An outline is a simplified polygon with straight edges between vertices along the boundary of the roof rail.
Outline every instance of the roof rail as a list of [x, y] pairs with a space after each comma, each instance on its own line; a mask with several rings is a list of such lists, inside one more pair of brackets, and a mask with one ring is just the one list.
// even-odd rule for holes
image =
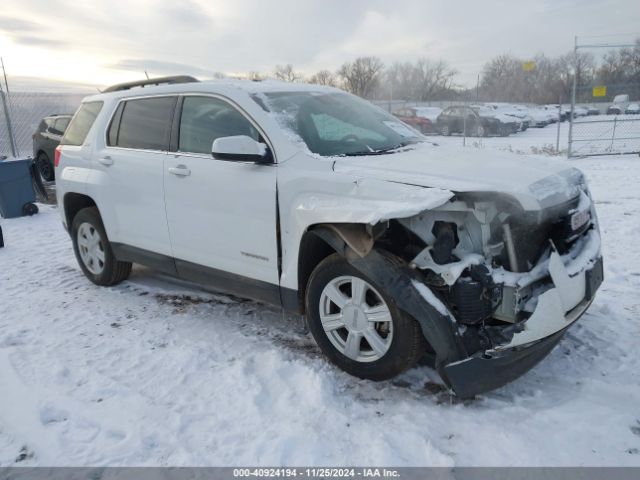
[[127, 90], [136, 87], [142, 87], [151, 85], [170, 84], [200, 82], [196, 78], [186, 75], [179, 75], [175, 76], [170, 76], [153, 78], [139, 81], [128, 82], [119, 84], [113, 85], [103, 90], [101, 93], [104, 93]]

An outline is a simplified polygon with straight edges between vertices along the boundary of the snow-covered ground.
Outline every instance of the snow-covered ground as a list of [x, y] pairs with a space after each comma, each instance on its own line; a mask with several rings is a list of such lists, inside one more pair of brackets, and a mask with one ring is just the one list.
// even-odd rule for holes
[[[606, 279], [591, 309], [542, 363], [511, 385], [464, 403], [442, 390], [433, 371], [421, 366], [390, 382], [374, 383], [353, 378], [327, 363], [297, 320], [283, 317], [279, 310], [214, 294], [137, 267], [129, 280], [113, 288], [94, 287], [80, 272], [55, 207], [45, 206], [36, 217], [1, 221], [7, 247], [0, 249], [0, 465], [446, 465], [629, 465], [640, 466], [640, 252], [640, 158], [633, 156], [573, 160], [588, 175], [603, 230]], [[530, 153], [556, 141], [554, 125], [505, 138], [471, 139], [478, 146]], [[462, 142], [461, 138], [437, 138], [442, 143]]]

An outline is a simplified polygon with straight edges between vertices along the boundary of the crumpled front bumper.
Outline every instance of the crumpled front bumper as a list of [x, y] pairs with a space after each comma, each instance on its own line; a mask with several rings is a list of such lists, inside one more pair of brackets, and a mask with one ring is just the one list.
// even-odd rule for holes
[[[603, 265], [600, 253], [600, 241], [598, 233], [594, 231], [592, 241], [597, 241], [597, 246], [588, 244], [585, 253], [591, 258], [586, 258], [582, 255], [565, 262], [557, 253], [553, 253], [549, 259], [547, 270], [553, 286], [538, 296], [536, 307], [519, 332], [514, 334], [510, 341], [495, 346], [489, 350], [477, 352], [470, 357], [445, 365], [442, 369], [448, 383], [459, 397], [468, 397], [500, 387], [524, 374], [545, 357], [561, 339], [568, 328], [583, 315], [593, 300], [596, 292], [603, 280]], [[587, 265], [579, 269], [578, 265]]]

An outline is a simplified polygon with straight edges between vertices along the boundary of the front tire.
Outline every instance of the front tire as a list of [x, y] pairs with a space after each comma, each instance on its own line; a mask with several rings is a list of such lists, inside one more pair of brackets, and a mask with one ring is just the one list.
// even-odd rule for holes
[[440, 128], [440, 132], [442, 136], [449, 136], [451, 135], [451, 131], [449, 125], [447, 124], [443, 124]]
[[390, 379], [415, 365], [425, 351], [426, 343], [418, 323], [413, 319], [399, 310], [391, 298], [377, 285], [352, 266], [341, 255], [333, 254], [321, 262], [313, 272], [309, 280], [305, 299], [309, 328], [316, 342], [325, 355], [336, 365], [348, 373], [357, 377], [377, 381]]
[[71, 233], [75, 255], [82, 270], [86, 277], [97, 285], [104, 286], [114, 285], [128, 278], [132, 267], [131, 262], [121, 262], [116, 259], [110, 244], [99, 213], [95, 206], [79, 210], [72, 223]]

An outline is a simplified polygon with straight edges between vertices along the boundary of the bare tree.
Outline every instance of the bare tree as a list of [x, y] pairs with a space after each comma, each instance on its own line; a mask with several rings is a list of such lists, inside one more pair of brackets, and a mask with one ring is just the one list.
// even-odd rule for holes
[[482, 88], [485, 96], [491, 100], [510, 101], [523, 101], [522, 95], [524, 90], [524, 74], [521, 60], [511, 55], [505, 54], [496, 57], [486, 64], [483, 69], [482, 76]]
[[335, 74], [328, 70], [322, 70], [311, 76], [308, 80], [308, 83], [336, 87], [338, 86], [338, 82], [336, 78]]
[[415, 80], [415, 67], [409, 62], [396, 62], [387, 69], [386, 76], [387, 88], [385, 88], [393, 98], [405, 100], [415, 100], [416, 91]]
[[608, 86], [607, 91], [610, 97], [620, 93], [625, 93], [630, 95], [634, 99], [640, 96], [640, 39], [638, 39], [634, 48], [625, 48], [615, 51], [611, 51], [604, 55], [603, 62], [597, 70], [597, 82]]
[[345, 62], [338, 71], [338, 75], [343, 79], [345, 88], [352, 93], [364, 98], [371, 98], [379, 84], [384, 67], [383, 62], [377, 57], [358, 57], [352, 62]]
[[589, 84], [594, 80], [596, 71], [596, 63], [593, 54], [586, 52], [579, 52], [571, 52], [559, 58], [561, 66], [561, 75], [564, 81], [564, 94], [568, 99], [571, 93], [574, 72], [576, 77], [576, 83], [578, 87], [576, 94], [578, 101], [582, 100], [591, 99], [591, 93], [580, 87]]
[[457, 73], [454, 69], [450, 68], [446, 62], [442, 60], [431, 62], [424, 58], [417, 60], [414, 68], [415, 82], [415, 98], [421, 101], [425, 101], [437, 99], [442, 92], [447, 92], [451, 88], [453, 79]]
[[285, 65], [277, 65], [274, 70], [274, 75], [276, 79], [288, 82], [296, 82], [302, 80], [302, 75], [296, 72], [291, 64], [287, 64]]

